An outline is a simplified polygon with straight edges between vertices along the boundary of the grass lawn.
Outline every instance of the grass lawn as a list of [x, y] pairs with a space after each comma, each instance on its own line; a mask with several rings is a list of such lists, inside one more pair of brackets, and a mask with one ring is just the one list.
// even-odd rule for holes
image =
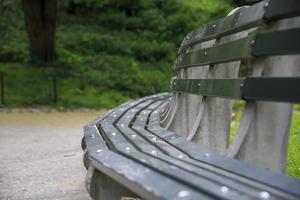
[[[290, 132], [289, 143], [288, 152], [287, 173], [288, 176], [298, 179], [300, 179], [300, 143], [299, 145], [300, 139], [300, 112], [297, 106], [293, 114], [292, 122]], [[236, 132], [239, 126], [239, 122], [242, 116], [242, 110], [240, 109], [236, 109], [238, 110], [234, 113], [233, 120], [231, 126], [230, 142], [232, 142], [234, 138]]]

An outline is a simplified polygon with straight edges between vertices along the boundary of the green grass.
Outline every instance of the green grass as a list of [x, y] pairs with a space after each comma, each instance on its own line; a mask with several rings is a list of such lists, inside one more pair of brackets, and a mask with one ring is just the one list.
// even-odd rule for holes
[[288, 176], [294, 177], [295, 178], [300, 179], [300, 133], [300, 112], [298, 111], [294, 111], [291, 127], [289, 142], [288, 155], [288, 161], [287, 172]]
[[[288, 150], [287, 171], [287, 175], [296, 179], [300, 179], [300, 144], [299, 146], [300, 140], [300, 116], [299, 105], [295, 105], [294, 110], [290, 131], [289, 143]], [[244, 104], [240, 101], [236, 101], [235, 103], [234, 101], [234, 114], [232, 115], [232, 119], [230, 135], [230, 142], [231, 144], [239, 127], [239, 123], [242, 117], [242, 104]]]

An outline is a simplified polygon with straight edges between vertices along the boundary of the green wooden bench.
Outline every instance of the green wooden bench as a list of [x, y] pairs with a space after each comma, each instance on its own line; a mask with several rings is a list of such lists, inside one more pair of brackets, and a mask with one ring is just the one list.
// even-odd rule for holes
[[[85, 126], [82, 147], [84, 151], [84, 164], [88, 171], [86, 181], [87, 190], [93, 199], [118, 199], [128, 197], [144, 199], [293, 199], [300, 199], [300, 181], [285, 176], [286, 161], [289, 131], [294, 103], [300, 103], [300, 16], [300, 0], [265, 0], [247, 7], [242, 7], [234, 10], [227, 16], [190, 32], [183, 40], [174, 65], [174, 75], [170, 85], [172, 92], [153, 95], [128, 102], [102, 116]], [[229, 143], [232, 109], [232, 99], [245, 100], [245, 106], [240, 125], [233, 142]], [[238, 77], [241, 64], [249, 68], [249, 77]]]

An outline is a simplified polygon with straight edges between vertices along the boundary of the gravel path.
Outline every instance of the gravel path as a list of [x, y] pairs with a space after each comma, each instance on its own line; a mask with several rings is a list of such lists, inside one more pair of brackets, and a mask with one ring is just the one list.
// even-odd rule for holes
[[84, 182], [86, 171], [82, 163], [82, 151], [80, 145], [81, 138], [83, 134], [82, 129], [83, 125], [90, 121], [100, 114], [99, 112], [83, 113], [0, 113], [0, 200], [38, 199], [41, 200], [51, 199], [68, 200], [86, 200], [90, 199], [85, 189]]

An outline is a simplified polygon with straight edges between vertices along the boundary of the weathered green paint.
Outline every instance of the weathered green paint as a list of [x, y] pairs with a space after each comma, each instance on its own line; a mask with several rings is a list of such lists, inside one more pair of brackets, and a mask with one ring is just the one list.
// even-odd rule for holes
[[253, 45], [252, 55], [255, 56], [281, 55], [283, 55], [300, 54], [300, 28], [296, 28], [294, 29], [290, 29], [279, 31], [265, 32], [267, 33], [258, 34], [255, 38], [255, 42]]
[[225, 79], [174, 79], [172, 85], [172, 90], [177, 92], [181, 92], [195, 94], [203, 96], [218, 97], [236, 99], [254, 100], [271, 101], [287, 102], [291, 102], [300, 103], [300, 78], [266, 77], [247, 77], [249, 78]]
[[177, 58], [176, 63], [176, 68], [181, 68], [186, 67], [206, 65], [211, 64], [215, 64], [219, 63], [232, 61], [239, 60], [249, 57], [251, 57], [251, 45], [250, 47], [251, 42], [254, 38], [254, 36], [248, 36], [248, 37], [230, 42], [220, 45], [213, 47], [190, 52], [182, 55]]
[[300, 15], [300, 2], [297, 0], [272, 0], [270, 1], [266, 0], [258, 3], [250, 7], [240, 9], [233, 14], [220, 19], [210, 23], [195, 30], [189, 33], [184, 39], [180, 48], [179, 49], [178, 54], [184, 53], [186, 49], [198, 43], [217, 38], [251, 28], [258, 26], [266, 22], [268, 23], [272, 21], [298, 16]]
[[175, 79], [173, 82], [173, 89], [174, 91], [183, 92], [201, 95], [204, 96], [212, 96], [230, 98], [240, 99], [241, 97], [240, 87], [243, 83], [244, 79], [240, 78], [242, 79]]
[[291, 29], [278, 31], [273, 31], [262, 33], [254, 34], [244, 38], [223, 44], [216, 46], [199, 50], [189, 52], [185, 54], [180, 55], [177, 59], [175, 64], [175, 68], [181, 68], [198, 66], [212, 64], [216, 64], [225, 62], [241, 60], [246, 58], [250, 58], [254, 56], [261, 56], [284, 55], [296, 54], [300, 53], [300, 28]]
[[183, 53], [188, 47], [201, 42], [216, 38], [238, 32], [249, 28], [254, 27], [262, 23], [263, 23], [264, 7], [265, 1], [264, 1], [247, 8], [241, 8], [240, 10], [233, 14], [210, 23], [195, 30], [189, 33], [184, 39], [178, 53], [179, 54]]

